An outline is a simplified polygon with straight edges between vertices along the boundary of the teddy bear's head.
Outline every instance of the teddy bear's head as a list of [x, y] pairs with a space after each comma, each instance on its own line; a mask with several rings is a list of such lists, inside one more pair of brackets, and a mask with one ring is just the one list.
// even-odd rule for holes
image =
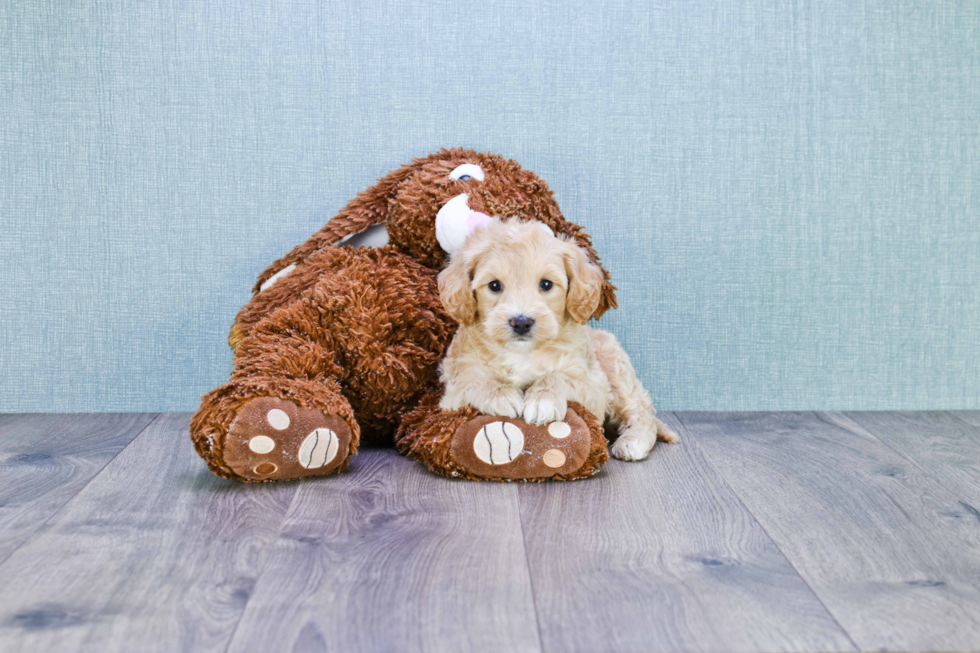
[[[541, 221], [557, 233], [564, 233], [574, 238], [597, 265], [599, 260], [589, 237], [579, 225], [565, 220], [546, 183], [514, 161], [492, 154], [460, 149], [445, 149], [392, 172], [348, 204], [318, 235], [330, 243], [380, 224], [385, 226], [390, 244], [424, 265], [436, 269], [444, 268], [450, 253], [461, 246], [469, 232], [496, 217]], [[609, 274], [603, 269], [605, 280], [600, 305], [593, 316], [598, 317], [608, 309], [616, 307], [615, 287], [609, 282]]]

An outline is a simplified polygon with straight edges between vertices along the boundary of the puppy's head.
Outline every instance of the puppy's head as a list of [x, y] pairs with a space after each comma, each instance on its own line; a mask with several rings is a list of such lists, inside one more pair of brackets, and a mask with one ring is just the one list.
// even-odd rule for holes
[[501, 344], [526, 347], [556, 339], [563, 326], [570, 321], [584, 324], [599, 306], [605, 281], [603, 270], [590, 261], [588, 254], [563, 235], [556, 237], [549, 227], [539, 222], [502, 221], [494, 220], [490, 225], [471, 234], [460, 249], [452, 254], [449, 266], [438, 276], [442, 302], [447, 311], [464, 326], [478, 326], [491, 339]]

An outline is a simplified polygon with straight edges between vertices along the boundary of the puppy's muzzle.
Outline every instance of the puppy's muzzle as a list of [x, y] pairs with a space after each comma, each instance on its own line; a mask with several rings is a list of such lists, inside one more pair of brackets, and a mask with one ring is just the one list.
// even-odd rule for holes
[[509, 320], [509, 324], [514, 333], [520, 336], [524, 336], [528, 334], [535, 323], [535, 319], [522, 315], [513, 317]]

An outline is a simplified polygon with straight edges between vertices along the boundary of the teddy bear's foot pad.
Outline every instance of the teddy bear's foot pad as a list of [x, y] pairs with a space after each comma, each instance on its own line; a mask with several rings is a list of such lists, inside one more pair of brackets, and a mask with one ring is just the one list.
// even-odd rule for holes
[[591, 445], [591, 434], [587, 425], [579, 415], [569, 408], [564, 420], [544, 425], [529, 424], [522, 419], [488, 416], [480, 416], [465, 423], [452, 435], [451, 454], [454, 461], [475, 476], [489, 479], [510, 480], [537, 479], [572, 475], [584, 465], [589, 456]]
[[252, 480], [283, 480], [328, 474], [339, 468], [350, 453], [351, 430], [343, 419], [335, 415], [326, 415], [314, 408], [302, 408], [291, 402], [275, 397], [259, 397], [250, 401], [241, 409], [231, 425], [224, 446], [224, 461], [235, 473]]

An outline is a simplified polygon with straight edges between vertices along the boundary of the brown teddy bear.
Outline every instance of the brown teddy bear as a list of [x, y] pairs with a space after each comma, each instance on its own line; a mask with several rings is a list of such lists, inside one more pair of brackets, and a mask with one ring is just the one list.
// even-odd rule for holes
[[[361, 441], [394, 441], [399, 450], [446, 476], [504, 480], [574, 479], [593, 475], [607, 460], [606, 440], [597, 417], [572, 402], [564, 420], [539, 427], [517, 419], [483, 415], [473, 409], [446, 412], [439, 409], [438, 365], [458, 325], [441, 306], [436, 279], [451, 252], [461, 246], [469, 231], [496, 216], [539, 220], [556, 232], [569, 235], [599, 264], [589, 237], [577, 224], [566, 221], [545, 182], [513, 161], [491, 154], [451, 148], [417, 160], [395, 171], [358, 196], [318, 232], [260, 274], [249, 303], [240, 310], [228, 339], [234, 351], [234, 369], [228, 383], [207, 394], [191, 423], [191, 436], [198, 452], [216, 475], [247, 482], [281, 480], [343, 471]], [[606, 279], [594, 318], [616, 305], [615, 287]], [[388, 244], [356, 247], [386, 238]]]

